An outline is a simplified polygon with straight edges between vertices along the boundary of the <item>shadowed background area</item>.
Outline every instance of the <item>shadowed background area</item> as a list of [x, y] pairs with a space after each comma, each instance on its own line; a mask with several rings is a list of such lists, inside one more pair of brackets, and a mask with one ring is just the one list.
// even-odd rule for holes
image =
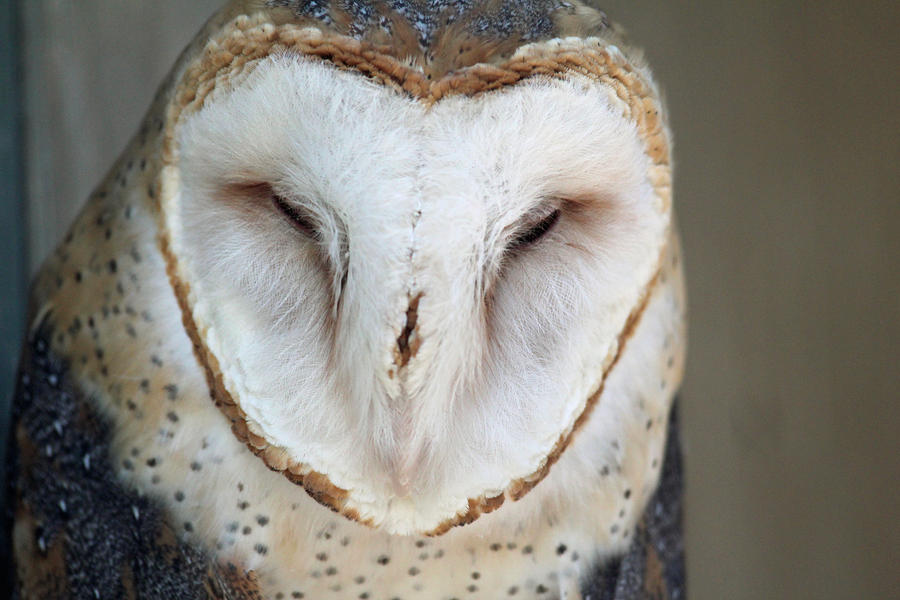
[[[691, 304], [691, 348], [681, 405], [687, 468], [687, 535], [690, 596], [694, 598], [888, 598], [900, 590], [898, 492], [900, 477], [900, 351], [900, 83], [900, 5], [883, 2], [631, 2], [611, 0], [601, 3], [611, 19], [627, 26], [633, 43], [643, 47], [668, 100], [676, 145], [676, 203], [684, 239]], [[26, 203], [16, 203], [16, 156], [2, 154], [3, 253], [2, 382], [5, 402], [21, 332], [25, 260], [33, 273], [132, 134], [166, 70], [220, 0], [34, 1], [19, 3], [18, 45], [7, 36], [3, 51], [21, 54]], [[14, 125], [2, 125], [4, 152], [18, 147]], [[1, 83], [14, 82], [12, 67], [3, 66]], [[4, 117], [14, 101], [3, 96]]]

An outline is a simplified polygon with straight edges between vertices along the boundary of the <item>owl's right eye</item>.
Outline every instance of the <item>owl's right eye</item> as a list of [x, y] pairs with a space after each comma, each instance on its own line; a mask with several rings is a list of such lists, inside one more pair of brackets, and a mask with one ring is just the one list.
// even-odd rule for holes
[[298, 207], [292, 204], [284, 198], [272, 192], [271, 196], [273, 205], [283, 216], [287, 218], [292, 225], [302, 233], [313, 239], [319, 240], [319, 235], [310, 216], [306, 214]]

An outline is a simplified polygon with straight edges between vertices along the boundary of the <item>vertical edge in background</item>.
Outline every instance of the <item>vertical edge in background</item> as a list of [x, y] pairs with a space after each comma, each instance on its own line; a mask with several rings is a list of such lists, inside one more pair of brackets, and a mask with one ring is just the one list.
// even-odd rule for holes
[[[23, 330], [27, 289], [26, 208], [23, 180], [23, 126], [21, 47], [22, 42], [19, 0], [0, 0], [0, 483], [0, 513], [3, 517], [0, 521], [0, 582], [9, 578], [11, 570], [8, 518], [6, 470], [7, 451], [11, 401]], [[10, 590], [10, 586], [0, 584], [0, 597]]]

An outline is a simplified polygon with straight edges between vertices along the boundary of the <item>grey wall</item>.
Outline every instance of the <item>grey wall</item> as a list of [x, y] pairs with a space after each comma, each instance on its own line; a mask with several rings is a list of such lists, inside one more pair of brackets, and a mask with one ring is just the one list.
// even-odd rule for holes
[[[691, 300], [691, 349], [683, 399], [688, 475], [688, 539], [690, 586], [695, 599], [888, 598], [900, 591], [898, 493], [900, 477], [900, 378], [898, 340], [900, 336], [900, 122], [898, 83], [900, 8], [890, 2], [681, 2], [608, 0], [603, 4], [612, 18], [628, 26], [634, 41], [644, 46], [668, 97], [676, 139], [676, 196], [685, 245]], [[34, 1], [25, 2], [29, 212], [32, 268], [41, 261], [135, 128], [165, 70], [217, 1]]]
[[30, 248], [32, 270], [39, 265], [61, 237], [94, 185], [98, 183], [134, 132], [157, 87], [175, 59], [210, 14], [222, 4], [222, 0], [155, 0], [151, 2], [139, 0], [28, 0], [22, 2], [26, 47], [25, 60], [28, 156], [27, 180], [30, 199]]
[[[18, 359], [18, 348], [23, 328], [25, 305], [24, 300], [27, 278], [27, 260], [25, 214], [25, 203], [23, 198], [21, 70], [20, 66], [19, 17], [16, 2], [0, 3], [0, 257], [4, 257], [0, 264], [0, 464], [5, 465], [6, 446], [4, 442], [9, 422], [8, 410], [12, 393], [14, 374]], [[4, 588], [10, 573], [8, 556], [7, 525], [5, 517], [0, 524], [0, 591]], [[0, 494], [0, 514], [6, 515], [5, 494]]]

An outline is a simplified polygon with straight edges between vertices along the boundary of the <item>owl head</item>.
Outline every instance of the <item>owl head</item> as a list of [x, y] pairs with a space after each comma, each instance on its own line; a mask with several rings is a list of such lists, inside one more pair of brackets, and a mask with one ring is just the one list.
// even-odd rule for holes
[[[209, 24], [207, 34], [178, 64], [167, 92], [160, 167], [155, 188], [159, 205], [159, 241], [185, 324], [214, 398], [240, 439], [272, 469], [281, 472], [318, 501], [348, 517], [396, 533], [441, 533], [521, 498], [541, 482], [606, 398], [605, 383], [629, 351], [629, 338], [657, 287], [672, 237], [668, 135], [654, 83], [641, 61], [629, 58], [602, 14], [580, 2], [537, 0], [521, 2], [283, 1], [231, 3]], [[631, 370], [655, 379], [654, 357], [637, 357]]]

